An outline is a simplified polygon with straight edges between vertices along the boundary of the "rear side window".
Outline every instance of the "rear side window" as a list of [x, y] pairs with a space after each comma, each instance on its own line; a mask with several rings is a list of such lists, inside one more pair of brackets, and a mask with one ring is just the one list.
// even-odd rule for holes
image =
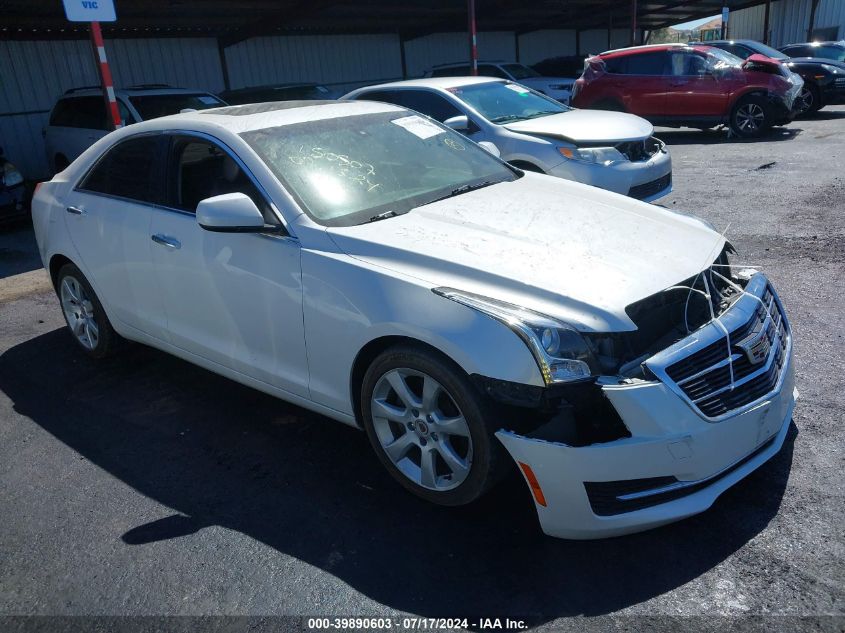
[[639, 75], [663, 75], [667, 73], [667, 56], [663, 51], [657, 52], [642, 53], [628, 56], [626, 74]]
[[54, 108], [50, 120], [50, 126], [56, 126], [103, 130], [109, 130], [104, 97], [100, 96], [88, 96], [61, 99]]
[[785, 48], [783, 52], [787, 53], [790, 57], [799, 57], [816, 56], [811, 52], [811, 48], [806, 46], [794, 46]]
[[161, 150], [163, 141], [161, 136], [145, 136], [124, 141], [111, 148], [99, 161], [79, 186], [81, 190], [105, 194], [148, 203], [162, 203]]

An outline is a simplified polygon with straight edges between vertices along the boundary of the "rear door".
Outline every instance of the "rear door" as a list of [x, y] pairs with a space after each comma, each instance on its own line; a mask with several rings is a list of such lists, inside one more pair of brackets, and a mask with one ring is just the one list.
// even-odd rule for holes
[[47, 143], [52, 155], [48, 156], [49, 164], [54, 165], [57, 156], [61, 155], [71, 162], [89, 147], [109, 132], [107, 113], [104, 98], [100, 96], [65, 97], [55, 106], [47, 132]]
[[609, 87], [608, 97], [620, 99], [626, 111], [648, 118], [658, 118], [666, 113], [666, 102], [668, 63], [668, 55], [663, 51], [651, 51], [643, 53], [632, 54], [608, 59], [606, 63], [608, 74], [605, 81]]
[[72, 241], [78, 252], [85, 272], [108, 311], [110, 317], [154, 337], [161, 338], [165, 322], [152, 264], [149, 232], [152, 209], [163, 200], [163, 169], [166, 141], [161, 135], [143, 135], [122, 141], [108, 150], [66, 198], [65, 222]]
[[722, 116], [727, 108], [727, 91], [717, 78], [707, 55], [703, 53], [684, 51], [673, 51], [669, 53], [670, 63], [670, 75], [668, 79], [669, 87], [666, 100], [667, 115], [688, 118], [701, 117], [706, 118]]

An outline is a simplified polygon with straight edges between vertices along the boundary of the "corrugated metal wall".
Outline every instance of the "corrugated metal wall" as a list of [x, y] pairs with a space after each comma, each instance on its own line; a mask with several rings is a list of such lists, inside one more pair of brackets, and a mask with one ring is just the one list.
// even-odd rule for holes
[[[405, 45], [406, 67], [409, 78], [422, 76], [427, 69], [434, 65], [466, 60], [468, 56], [468, 38], [466, 33], [438, 33], [406, 41]], [[514, 60], [516, 56], [516, 40], [513, 32], [479, 32], [477, 40], [479, 58], [483, 60]]]
[[[806, 41], [812, 0], [777, 0], [771, 3], [770, 22], [770, 45], [778, 47], [793, 43]], [[763, 40], [764, 6], [759, 6], [730, 13], [729, 32], [731, 38], [741, 39], [745, 38]], [[845, 0], [819, 0], [814, 21], [814, 29], [834, 27], [838, 28], [838, 38], [845, 38]]]
[[231, 88], [289, 82], [316, 82], [329, 85], [339, 90], [347, 91], [364, 84], [402, 79], [400, 40], [397, 35], [373, 35], [282, 36], [254, 38], [226, 48], [225, 52]]
[[[8, 157], [18, 165], [28, 179], [37, 179], [49, 176], [41, 133], [56, 98], [69, 88], [99, 83], [89, 41], [5, 41], [0, 41], [0, 144]], [[402, 79], [402, 45], [397, 34], [371, 35], [280, 36], [255, 38], [227, 47], [224, 51], [231, 88], [283, 82], [312, 81], [328, 84], [343, 92], [364, 84]], [[117, 87], [143, 83], [162, 83], [217, 92], [224, 88], [223, 71], [216, 39], [209, 38], [106, 39], [106, 49]], [[439, 33], [404, 42], [407, 76], [420, 76], [433, 65], [467, 59], [468, 45], [466, 33]], [[519, 35], [519, 58], [526, 63], [534, 63], [548, 57], [575, 54], [575, 33], [570, 30], [546, 30]], [[479, 56], [483, 59], [515, 60], [517, 56], [517, 36], [512, 32], [483, 32], [478, 35]], [[598, 52], [607, 48], [606, 30], [581, 32], [581, 53]], [[626, 45], [628, 34], [624, 28], [613, 31], [612, 46]]]
[[[90, 43], [85, 40], [64, 41], [0, 41], [0, 143], [7, 157], [17, 164], [27, 178], [38, 179], [49, 175], [43, 148], [42, 128], [47, 124], [49, 113], [58, 96], [71, 87], [97, 85], [99, 80]], [[125, 86], [142, 83], [166, 83], [177, 86], [217, 91], [223, 88], [223, 77], [215, 40], [207, 38], [152, 38], [142, 39], [107, 40], [106, 47], [116, 86]]]

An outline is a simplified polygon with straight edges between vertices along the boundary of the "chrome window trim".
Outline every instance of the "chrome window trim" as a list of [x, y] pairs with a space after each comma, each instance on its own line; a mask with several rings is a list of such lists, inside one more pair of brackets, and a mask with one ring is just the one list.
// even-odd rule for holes
[[187, 136], [200, 138], [218, 145], [227, 155], [235, 161], [255, 186], [285, 231], [286, 235], [280, 235], [275, 237], [285, 237], [298, 241], [297, 237], [293, 234], [271, 197], [242, 159], [224, 142], [210, 134], [200, 131], [176, 129], [169, 129], [165, 130], [145, 131], [130, 135], [114, 143], [96, 159], [77, 180], [72, 191], [90, 195], [94, 195], [178, 213], [195, 217], [195, 213], [157, 203], [84, 189], [80, 185], [99, 164], [107, 154], [120, 145], [128, 141], [147, 136]]
[[[774, 303], [779, 311], [785, 338], [785, 347], [783, 353], [783, 368], [773, 389], [755, 400], [715, 417], [706, 416], [695, 403], [667, 373], [668, 367], [712, 344], [725, 339], [723, 331], [711, 321], [695, 332], [646, 360], [645, 365], [655, 376], [696, 413], [701, 418], [712, 423], [717, 423], [737, 416], [780, 394], [788, 372], [787, 365], [791, 362], [792, 342], [791, 329], [785, 312], [776, 291], [763, 273], [756, 273], [748, 283], [745, 289], [747, 293], [761, 299], [765, 295], [767, 288], [771, 291]], [[750, 321], [760, 304], [756, 299], [743, 295], [718, 318], [729, 332]], [[779, 333], [775, 332], [769, 355], [765, 364], [748, 376], [736, 381], [734, 385], [739, 385], [762, 374], [770, 368], [778, 350]], [[714, 392], [707, 395], [708, 398], [718, 393]]]

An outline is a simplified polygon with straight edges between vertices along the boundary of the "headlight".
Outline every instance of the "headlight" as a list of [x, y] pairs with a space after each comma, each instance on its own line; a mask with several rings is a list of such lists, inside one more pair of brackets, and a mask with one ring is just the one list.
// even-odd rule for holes
[[616, 162], [627, 161], [626, 156], [613, 147], [573, 148], [563, 147], [559, 147], [558, 150], [565, 158], [578, 161], [605, 165], [610, 165]]
[[10, 162], [5, 162], [2, 174], [3, 178], [2, 177], [3, 184], [7, 187], [12, 187], [21, 184], [24, 180], [20, 171]]
[[436, 294], [475, 309], [507, 325], [525, 342], [537, 362], [546, 385], [576, 381], [587, 379], [594, 375], [591, 367], [598, 366], [583, 337], [570, 325], [515, 305], [467, 292], [444, 287], [432, 289]]
[[836, 67], [826, 64], [821, 64], [821, 67], [826, 71], [832, 74], [838, 74], [840, 73], [840, 69]]

